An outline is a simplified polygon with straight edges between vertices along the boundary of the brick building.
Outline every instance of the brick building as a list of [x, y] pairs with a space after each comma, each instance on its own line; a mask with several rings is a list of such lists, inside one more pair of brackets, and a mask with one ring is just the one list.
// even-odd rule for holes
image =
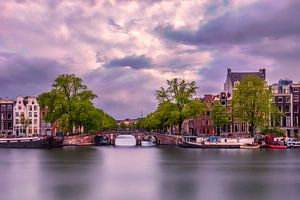
[[[236, 90], [236, 88], [241, 81], [248, 76], [255, 76], [260, 78], [265, 81], [266, 77], [266, 71], [265, 69], [261, 69], [260, 68], [258, 72], [234, 72], [229, 68], [228, 67], [227, 72], [226, 80], [224, 84], [224, 92], [221, 93], [220, 96], [221, 105], [225, 107], [226, 107], [226, 111], [229, 113], [232, 113], [232, 98], [234, 94], [234, 90]], [[230, 123], [228, 126], [224, 126], [223, 128], [223, 132], [226, 132], [234, 135], [237, 134], [247, 134], [249, 130], [248, 124], [243, 122], [239, 122], [235, 120], [232, 114], [230, 114], [231, 116]]]
[[299, 134], [300, 130], [299, 123], [300, 125], [300, 112], [299, 114], [300, 103], [299, 99], [300, 95], [300, 83], [295, 83], [294, 84], [292, 80], [280, 80], [279, 82], [270, 86], [273, 96], [273, 102], [277, 107], [283, 114], [278, 124], [277, 125], [275, 121], [271, 121], [271, 126], [274, 127], [279, 127], [284, 130], [285, 130], [287, 135], [290, 136], [294, 136]]
[[14, 101], [12, 100], [8, 100], [0, 99], [0, 126], [1, 134], [7, 135], [11, 135], [13, 132], [13, 109]]

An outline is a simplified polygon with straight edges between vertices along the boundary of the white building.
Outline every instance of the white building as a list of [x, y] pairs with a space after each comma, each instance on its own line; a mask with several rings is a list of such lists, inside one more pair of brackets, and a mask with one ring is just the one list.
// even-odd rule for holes
[[[37, 99], [36, 97], [26, 97], [18, 96], [14, 107], [14, 134], [17, 136], [28, 136], [39, 135], [40, 133], [40, 110]], [[24, 120], [22, 122], [22, 116], [23, 116], [25, 117], [23, 118], [28, 121], [28, 126], [25, 131], [25, 125]]]

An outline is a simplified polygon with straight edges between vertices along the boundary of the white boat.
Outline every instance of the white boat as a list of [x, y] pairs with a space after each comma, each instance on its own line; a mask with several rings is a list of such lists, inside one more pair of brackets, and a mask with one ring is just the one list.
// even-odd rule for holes
[[300, 148], [300, 142], [298, 141], [288, 141], [287, 143], [287, 147], [290, 148]]
[[152, 147], [157, 145], [157, 140], [154, 136], [150, 135], [151, 136], [145, 136], [141, 141], [141, 146], [146, 147]]
[[136, 146], [137, 142], [134, 136], [132, 135], [126, 134], [128, 135], [118, 135], [115, 140], [115, 146]]

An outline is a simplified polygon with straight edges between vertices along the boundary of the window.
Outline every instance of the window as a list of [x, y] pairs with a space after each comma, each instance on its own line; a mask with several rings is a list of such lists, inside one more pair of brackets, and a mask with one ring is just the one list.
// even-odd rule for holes
[[289, 103], [291, 102], [291, 99], [288, 95], [286, 98], [286, 102]]
[[12, 119], [12, 114], [10, 113], [7, 114], [7, 119], [10, 120]]
[[12, 111], [12, 105], [8, 105], [7, 108], [8, 111]]
[[32, 111], [32, 106], [29, 106], [29, 111]]
[[32, 112], [29, 112], [29, 117], [32, 117]]
[[38, 113], [36, 112], [34, 112], [34, 117], [38, 117]]
[[38, 108], [36, 104], [34, 107], [35, 112], [36, 111], [37, 111]]
[[294, 99], [293, 97], [294, 102], [299, 102], [299, 95], [294, 95]]
[[299, 89], [297, 88], [293, 88], [293, 92], [299, 92]]
[[1, 118], [3, 120], [7, 119], [6, 118], [6, 117], [5, 113], [2, 113]]
[[6, 105], [1, 105], [1, 109], [2, 111], [6, 111]]
[[285, 111], [283, 112], [288, 112], [289, 114], [290, 110], [290, 106], [288, 104], [285, 108]]
[[210, 111], [207, 111], [206, 114], [208, 116], [210, 116]]
[[19, 117], [19, 112], [15, 112], [15, 116], [18, 117]]
[[293, 111], [294, 113], [298, 113], [298, 106], [294, 105], [293, 107]]
[[291, 122], [290, 117], [286, 117], [286, 126], [289, 127], [291, 126]]
[[16, 121], [16, 125], [19, 125], [20, 124], [20, 120], [18, 119], [16, 119], [15, 123]]
[[20, 106], [18, 106], [18, 108], [20, 111], [22, 107]]
[[282, 101], [282, 97], [278, 97], [277, 99], [279, 103], [282, 103], [283, 99]]
[[11, 129], [12, 129], [12, 122], [8, 122], [8, 127], [6, 128]]
[[34, 119], [34, 125], [37, 125], [37, 119]]

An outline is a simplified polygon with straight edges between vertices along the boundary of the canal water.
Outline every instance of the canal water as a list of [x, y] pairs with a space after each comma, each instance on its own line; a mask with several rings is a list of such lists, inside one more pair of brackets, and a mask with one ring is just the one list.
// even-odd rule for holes
[[144, 148], [89, 147], [66, 147], [62, 149], [45, 150], [15, 149], [0, 149], [0, 200], [7, 200], [184, 200], [228, 200], [265, 200], [300, 199], [300, 150], [254, 150], [232, 149], [184, 149], [176, 147]]

